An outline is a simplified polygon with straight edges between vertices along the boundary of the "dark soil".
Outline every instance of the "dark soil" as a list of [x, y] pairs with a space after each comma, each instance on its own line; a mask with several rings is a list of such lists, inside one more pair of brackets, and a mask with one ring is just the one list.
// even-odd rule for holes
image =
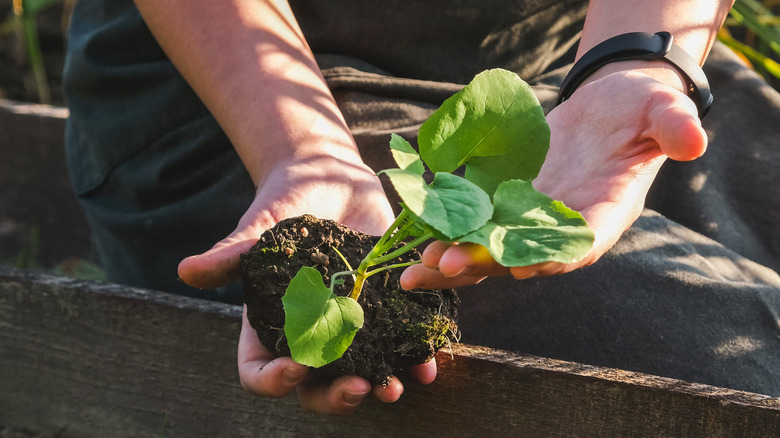
[[[365, 322], [343, 357], [317, 370], [324, 376], [358, 375], [374, 383], [386, 383], [393, 374], [429, 360], [458, 333], [456, 324], [458, 298], [454, 290], [402, 290], [399, 281], [401, 269], [394, 269], [368, 278], [359, 301], [365, 312]], [[355, 268], [378, 238], [353, 231], [333, 221], [319, 220], [312, 216], [303, 216], [283, 221], [262, 235], [257, 244], [246, 254], [242, 255], [242, 264], [248, 319], [257, 332], [260, 342], [279, 356], [290, 355], [283, 330], [284, 316], [281, 300], [290, 281], [302, 266], [313, 266], [322, 273], [326, 284], [330, 284], [330, 274], [348, 269], [332, 247], [336, 247]], [[348, 280], [334, 292], [346, 296], [353, 286], [350, 278], [345, 276]], [[419, 252], [413, 251], [403, 256], [401, 261], [419, 259]]]

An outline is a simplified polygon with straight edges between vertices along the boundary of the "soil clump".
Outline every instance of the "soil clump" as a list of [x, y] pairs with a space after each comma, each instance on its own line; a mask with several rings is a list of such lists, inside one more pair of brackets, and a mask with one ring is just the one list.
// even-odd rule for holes
[[[399, 280], [402, 269], [391, 269], [368, 278], [358, 301], [365, 313], [364, 326], [357, 333], [352, 344], [341, 358], [319, 369], [318, 373], [324, 376], [358, 375], [374, 383], [386, 383], [391, 375], [430, 360], [438, 350], [458, 336], [457, 322], [457, 306], [459, 299], [453, 289], [403, 291]], [[355, 268], [374, 245], [379, 238], [354, 231], [336, 222], [307, 215], [284, 220], [263, 234], [253, 248], [242, 256], [242, 270], [248, 319], [262, 344], [279, 356], [290, 355], [283, 329], [285, 317], [281, 299], [290, 281], [302, 266], [312, 266], [322, 274], [326, 285], [330, 284], [330, 275], [349, 269], [334, 248]], [[345, 283], [335, 288], [334, 294], [348, 296], [353, 284], [350, 276], [343, 276]], [[420, 259], [419, 251], [413, 250], [403, 255], [397, 263]]]

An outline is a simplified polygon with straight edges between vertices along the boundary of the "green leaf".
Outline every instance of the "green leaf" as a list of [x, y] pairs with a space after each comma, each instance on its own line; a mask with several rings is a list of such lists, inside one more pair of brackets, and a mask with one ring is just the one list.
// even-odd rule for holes
[[290, 283], [282, 300], [285, 313], [285, 322], [284, 329], [293, 360], [301, 364], [314, 367], [321, 367], [341, 357], [351, 343], [358, 329], [362, 327], [364, 318], [362, 308], [355, 300], [335, 295], [324, 283], [321, 275], [316, 269], [303, 266]]
[[584, 257], [593, 245], [594, 235], [584, 219], [579, 213], [535, 190], [529, 181], [513, 180], [502, 183], [497, 189], [494, 196], [494, 214], [490, 221], [478, 230], [457, 240], [484, 245], [496, 261], [505, 266], [523, 266], [552, 261], [564, 263], [572, 263]]
[[530, 180], [536, 176], [546, 156], [550, 132], [541, 107], [530, 87], [515, 74], [506, 70], [496, 69], [480, 73], [463, 89], [445, 101], [419, 129], [418, 142], [422, 159], [433, 172], [451, 172], [466, 164], [466, 177], [492, 195], [500, 182], [512, 179]]
[[387, 174], [406, 207], [417, 220], [425, 224], [433, 230], [438, 239], [451, 241], [481, 227], [493, 215], [493, 208], [488, 195], [476, 185], [461, 177], [447, 173], [436, 173], [433, 182], [428, 186], [422, 177], [416, 173], [401, 169], [388, 169], [382, 172]]
[[408, 141], [396, 134], [391, 134], [390, 146], [392, 155], [395, 161], [401, 169], [407, 170], [420, 175], [423, 175], [425, 169], [418, 153], [411, 145]]

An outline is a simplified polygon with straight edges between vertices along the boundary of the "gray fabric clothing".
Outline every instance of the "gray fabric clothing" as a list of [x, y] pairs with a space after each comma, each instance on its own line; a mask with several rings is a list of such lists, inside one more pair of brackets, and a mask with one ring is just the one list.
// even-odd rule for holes
[[[462, 341], [531, 354], [638, 371], [780, 396], [780, 260], [778, 154], [776, 120], [780, 119], [780, 96], [719, 45], [706, 65], [716, 101], [704, 124], [711, 139], [708, 154], [692, 163], [666, 163], [649, 197], [646, 212], [603, 259], [593, 266], [566, 275], [521, 281], [498, 277], [460, 291]], [[239, 303], [240, 285], [216, 291], [197, 291], [176, 280], [176, 263], [185, 256], [204, 251], [231, 231], [253, 198], [254, 187], [224, 134], [151, 37], [130, 0], [89, 0], [75, 4], [64, 83], [71, 114], [67, 133], [68, 163], [75, 189], [91, 224], [103, 262], [113, 281], [193, 296]], [[368, 165], [377, 170], [393, 166], [387, 144], [392, 131], [413, 141], [419, 126], [439, 104], [484, 68], [501, 67], [516, 71], [531, 84], [546, 109], [550, 109], [573, 52], [584, 15], [584, 2], [489, 1], [465, 0], [447, 3], [339, 1], [295, 2], [291, 4]]]

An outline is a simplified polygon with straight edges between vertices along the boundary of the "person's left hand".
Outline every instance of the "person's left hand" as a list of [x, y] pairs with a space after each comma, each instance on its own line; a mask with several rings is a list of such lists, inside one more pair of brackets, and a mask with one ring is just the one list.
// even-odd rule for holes
[[594, 247], [581, 261], [569, 264], [553, 262], [528, 266], [507, 268], [497, 264], [484, 247], [474, 244], [455, 244], [438, 241], [431, 243], [424, 251], [421, 264], [408, 267], [401, 278], [403, 288], [432, 288], [455, 287], [474, 284], [486, 277], [510, 274], [519, 279], [567, 272], [593, 263], [615, 244], [622, 234], [638, 217], [644, 205], [646, 195], [661, 165], [667, 157], [677, 160], [694, 160], [706, 151], [707, 138], [697, 114], [697, 108], [690, 98], [681, 92], [682, 84], [675, 72], [671, 74], [668, 65], [636, 70], [631, 63], [617, 63], [604, 69], [577, 90], [571, 97], [548, 114], [547, 121], [551, 130], [551, 143], [547, 158], [533, 184], [536, 189], [582, 213], [595, 233]]

